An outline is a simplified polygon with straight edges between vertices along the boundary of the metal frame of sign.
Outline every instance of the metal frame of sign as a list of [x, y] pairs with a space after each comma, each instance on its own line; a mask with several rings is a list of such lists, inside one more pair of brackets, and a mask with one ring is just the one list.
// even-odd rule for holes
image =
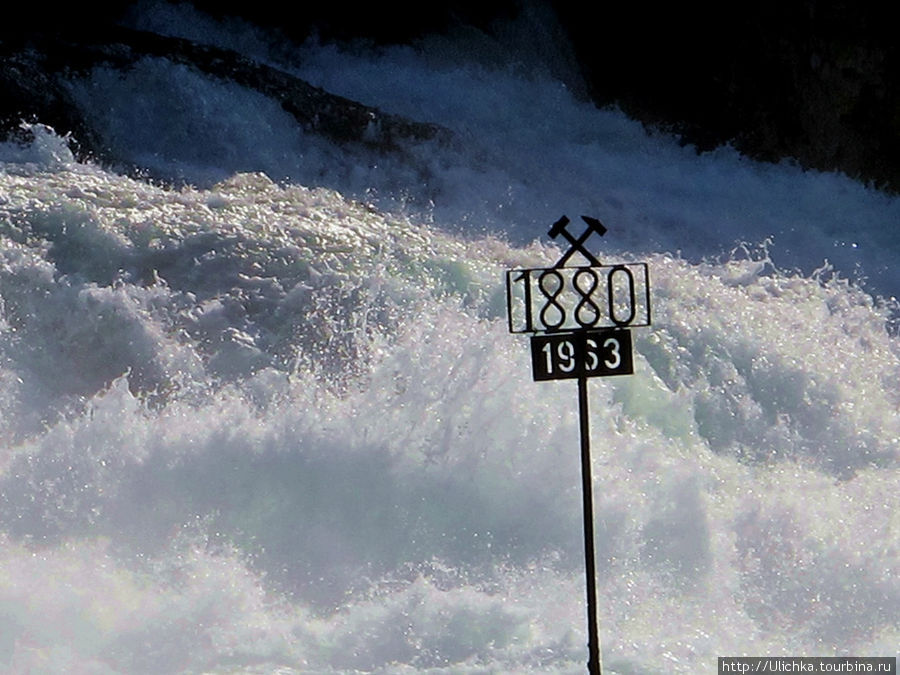
[[651, 324], [649, 268], [646, 262], [580, 267], [557, 267], [507, 270], [506, 274], [507, 316], [509, 332], [513, 334], [544, 333], [590, 329], [645, 327]]

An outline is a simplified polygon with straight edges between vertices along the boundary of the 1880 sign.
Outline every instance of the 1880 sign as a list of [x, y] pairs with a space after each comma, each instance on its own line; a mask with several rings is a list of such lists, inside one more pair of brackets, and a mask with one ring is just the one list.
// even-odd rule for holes
[[[567, 228], [569, 221], [564, 215], [549, 230], [550, 237], [566, 239], [571, 244], [552, 268], [510, 270], [506, 274], [509, 329], [511, 333], [531, 333], [531, 355], [533, 379], [539, 380], [577, 379], [581, 454], [587, 606], [588, 610], [588, 670], [591, 675], [602, 675], [596, 607], [596, 587], [587, 377], [633, 374], [634, 369], [631, 327], [650, 326], [650, 287], [647, 263], [628, 263], [604, 265], [584, 246], [592, 235], [603, 235], [607, 230], [596, 218], [581, 216], [587, 227], [576, 237]], [[579, 253], [589, 264], [580, 266], [567, 266], [568, 259]]]
[[583, 267], [511, 270], [507, 272], [508, 314], [510, 333], [553, 332], [584, 329], [646, 326], [650, 324], [649, 277], [646, 263], [634, 263]]
[[[546, 380], [629, 374], [633, 372], [632, 344], [630, 328], [648, 326], [651, 320], [649, 273], [647, 263], [601, 264], [584, 245], [591, 234], [604, 234], [606, 228], [596, 219], [583, 216], [588, 229], [577, 239], [567, 231], [568, 219], [564, 216], [549, 230], [552, 237], [563, 235], [572, 245], [553, 268], [509, 270], [506, 274], [509, 332], [531, 334], [533, 376], [535, 380]], [[565, 263], [578, 252], [590, 265], [566, 268]]]

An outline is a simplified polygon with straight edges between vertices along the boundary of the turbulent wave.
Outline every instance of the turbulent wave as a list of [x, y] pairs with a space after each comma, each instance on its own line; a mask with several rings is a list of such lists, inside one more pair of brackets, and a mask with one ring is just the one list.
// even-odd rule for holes
[[[478, 149], [418, 147], [428, 178], [387, 158], [353, 168], [335, 147], [310, 148], [275, 112], [199, 76], [161, 63], [145, 63], [123, 79], [99, 71], [91, 86], [120, 93], [109, 137], [194, 183], [158, 185], [73, 159], [64, 138], [34, 125], [32, 143], [0, 146], [0, 665], [9, 672], [155, 673], [164, 672], [583, 672], [586, 659], [575, 385], [531, 382], [526, 341], [506, 333], [504, 269], [553, 264], [561, 251], [534, 239], [569, 205], [603, 216], [617, 258], [649, 261], [655, 323], [636, 332], [634, 376], [590, 381], [603, 670], [617, 673], [707, 672], [720, 654], [894, 655], [900, 639], [898, 492], [900, 373], [888, 257], [896, 201], [835, 176], [749, 163], [728, 151], [698, 158], [669, 139], [649, 136], [613, 111], [589, 111], [548, 80], [479, 65], [421, 61], [410, 51], [360, 55], [321, 45], [305, 47], [305, 68], [329, 87], [370, 87], [370, 104], [388, 107], [391, 77], [411, 83], [394, 111], [449, 126]], [[204, 102], [258, 110], [261, 122], [195, 133], [170, 112], [171, 134], [160, 139], [144, 115], [175, 86]], [[486, 128], [478, 83], [502, 93], [504, 116]], [[560, 159], [536, 153], [554, 138]], [[128, 110], [144, 121], [145, 136], [137, 137]], [[858, 263], [871, 285], [848, 281]], [[184, 119], [204, 119], [185, 100]]]

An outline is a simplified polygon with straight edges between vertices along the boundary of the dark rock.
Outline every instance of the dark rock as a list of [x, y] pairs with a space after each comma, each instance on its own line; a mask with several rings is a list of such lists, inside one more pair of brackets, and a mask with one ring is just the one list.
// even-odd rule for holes
[[888, 5], [821, 0], [787, 3], [770, 0], [748, 3], [695, 2], [691, 3], [606, 3], [601, 10], [573, 0], [557, 0], [554, 4], [571, 39], [593, 98], [598, 105], [617, 104], [630, 115], [652, 126], [680, 134], [685, 142], [705, 151], [729, 142], [746, 155], [771, 162], [791, 157], [807, 168], [838, 171], [900, 191], [900, 56]]
[[0, 138], [12, 136], [18, 138], [23, 134], [19, 125], [23, 122], [41, 122], [51, 125], [61, 134], [71, 133], [88, 150], [98, 142], [97, 137], [87, 120], [83, 119], [55, 77], [40, 66], [34, 53], [5, 54], [0, 50]]
[[92, 69], [100, 66], [127, 69], [143, 57], [157, 57], [188, 66], [208, 75], [253, 89], [279, 102], [304, 129], [346, 146], [368, 147], [383, 152], [403, 152], [405, 142], [431, 140], [450, 141], [451, 132], [438, 126], [407, 120], [329, 93], [285, 72], [242, 56], [234, 52], [181, 39], [117, 27], [83, 34], [78, 40], [60, 35], [32, 35], [27, 42], [7, 41], [0, 44], [0, 133], [15, 133], [22, 120], [37, 120], [79, 140], [81, 153], [113, 161], [90, 120], [82, 117], [64, 85], [64, 80], [88, 75]]

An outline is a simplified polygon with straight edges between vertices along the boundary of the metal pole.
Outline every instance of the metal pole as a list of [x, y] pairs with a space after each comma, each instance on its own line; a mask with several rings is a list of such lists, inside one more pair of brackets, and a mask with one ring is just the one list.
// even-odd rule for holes
[[590, 675], [601, 675], [599, 636], [597, 621], [597, 606], [593, 514], [592, 484], [590, 446], [587, 379], [582, 375], [578, 379], [579, 415], [581, 446], [584, 536], [588, 625], [588, 648], [589, 652], [588, 671]]

